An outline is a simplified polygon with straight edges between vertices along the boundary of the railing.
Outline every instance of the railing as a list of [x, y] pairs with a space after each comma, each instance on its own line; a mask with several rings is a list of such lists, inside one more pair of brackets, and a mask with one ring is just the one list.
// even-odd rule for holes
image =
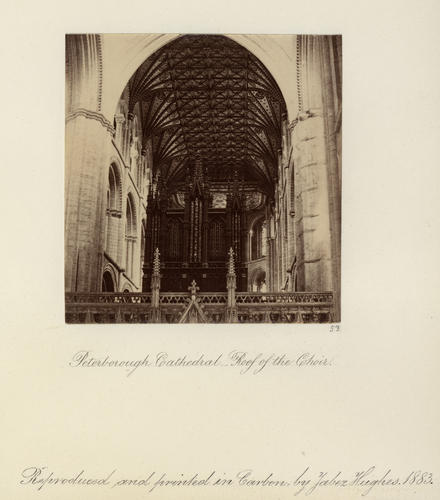
[[151, 304], [151, 293], [114, 293], [110, 292], [94, 293], [65, 293], [65, 300], [66, 304], [76, 304], [80, 303], [95, 304]]
[[226, 322], [231, 307], [236, 311], [235, 320], [240, 323], [323, 323], [332, 321], [333, 299], [332, 292], [313, 293], [309, 292], [281, 293], [268, 293], [236, 292], [231, 306], [228, 302], [228, 292], [212, 293], [197, 293], [192, 300], [190, 293], [167, 293], [159, 293], [159, 308], [153, 311], [151, 293], [66, 293], [66, 323], [149, 323], [158, 321], [162, 323], [178, 323], [194, 299], [199, 304], [206, 322], [219, 323]]
[[[188, 293], [178, 293], [166, 292], [160, 294], [160, 298], [159, 300], [161, 305], [178, 304], [186, 304], [189, 299]], [[201, 303], [206, 304], [226, 304], [227, 300], [227, 293], [223, 293], [198, 293], [197, 297]]]
[[65, 293], [66, 317], [66, 323], [149, 323], [151, 320], [151, 293]]
[[236, 300], [237, 304], [281, 304], [279, 303], [288, 304], [331, 304], [333, 300], [333, 296], [332, 292], [327, 292], [313, 293], [307, 292], [283, 293], [265, 293], [243, 292], [236, 292]]
[[309, 292], [279, 293], [242, 293], [238, 292], [235, 297], [237, 312], [238, 323], [326, 323], [332, 321], [333, 297], [333, 292], [321, 292], [313, 293]]

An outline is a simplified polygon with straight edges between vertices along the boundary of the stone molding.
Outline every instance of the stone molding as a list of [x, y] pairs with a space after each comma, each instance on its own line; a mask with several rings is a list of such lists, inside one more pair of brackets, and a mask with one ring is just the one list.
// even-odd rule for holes
[[97, 52], [98, 70], [98, 94], [97, 99], [98, 111], [101, 111], [102, 105], [102, 98], [103, 76], [103, 68], [102, 47], [102, 43], [101, 36], [99, 33], [96, 37], [96, 48]]
[[121, 210], [113, 209], [107, 209], [106, 212], [109, 215], [113, 217], [120, 218], [122, 217], [122, 212]]
[[115, 288], [117, 289], [118, 285], [118, 271], [120, 271], [120, 269], [115, 262], [111, 259], [104, 253], [104, 257], [106, 258], [107, 262], [105, 262], [102, 272], [102, 276], [106, 273], [104, 272], [109, 272], [112, 276]]
[[288, 125], [289, 132], [290, 131], [292, 131], [299, 122], [304, 121], [310, 118], [320, 117], [324, 117], [321, 109], [310, 109], [303, 112], [300, 112], [295, 119], [291, 121]]
[[[104, 257], [108, 262], [109, 263], [116, 268], [119, 273], [121, 273], [125, 272], [125, 268], [120, 266], [105, 250], [104, 253]], [[103, 271], [104, 272], [105, 270], [105, 266]]]
[[135, 289], [138, 290], [139, 288], [131, 278], [127, 275], [125, 269], [124, 272], [122, 274], [126, 281], [122, 283], [121, 289], [123, 289], [125, 286], [130, 285], [130, 287]]
[[302, 57], [302, 35], [298, 35], [296, 38], [296, 85], [298, 104], [298, 109], [301, 114], [303, 107], [302, 83], [302, 69], [301, 65]]
[[98, 112], [89, 110], [84, 108], [79, 108], [69, 113], [66, 117], [66, 122], [68, 122], [78, 117], [78, 116], [82, 116], [88, 119], [92, 119], [97, 121], [112, 135], [114, 135], [115, 131], [114, 127], [106, 117], [102, 114]]

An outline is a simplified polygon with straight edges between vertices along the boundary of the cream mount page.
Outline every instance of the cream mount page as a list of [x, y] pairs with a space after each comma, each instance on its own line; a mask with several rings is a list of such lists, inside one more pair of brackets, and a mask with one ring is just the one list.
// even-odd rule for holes
[[[439, 91], [439, 7], [435, 1], [407, 2], [279, 2], [134, 2], [127, 6], [116, 2], [79, 2], [61, 5], [45, 0], [36, 4], [27, 1], [4, 6], [3, 57], [8, 70], [0, 84], [3, 91], [3, 188], [2, 303], [2, 440], [0, 497], [20, 500], [123, 499], [314, 499], [435, 500], [440, 497], [439, 468], [439, 267], [438, 172]], [[223, 35], [257, 54], [267, 67], [289, 57], [289, 41], [279, 43], [275, 62], [271, 36], [342, 35], [341, 234], [341, 321], [327, 323], [197, 324], [65, 324], [64, 193], [69, 187], [65, 168], [65, 34], [103, 34], [102, 55], [112, 50], [123, 64], [101, 66], [103, 80], [118, 72], [129, 80], [138, 61], [124, 57], [124, 46], [116, 44], [117, 36], [134, 35], [139, 55], [145, 48], [145, 34], [160, 35], [157, 48], [177, 34]], [[297, 80], [280, 85], [283, 95], [296, 96]], [[107, 124], [85, 114], [75, 118], [102, 128]], [[277, 69], [282, 76], [289, 66], [281, 64]], [[118, 98], [107, 94], [102, 105]], [[288, 112], [297, 105], [286, 98]], [[270, 37], [258, 45], [256, 35]], [[113, 112], [102, 108], [103, 118]], [[187, 314], [200, 314], [193, 307]]]

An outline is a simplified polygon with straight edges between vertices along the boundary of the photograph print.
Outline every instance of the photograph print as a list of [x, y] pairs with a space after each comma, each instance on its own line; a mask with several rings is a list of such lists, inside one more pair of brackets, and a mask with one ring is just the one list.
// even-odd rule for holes
[[341, 198], [342, 36], [336, 35], [106, 34], [67, 34], [66, 39], [65, 224], [65, 323], [333, 323], [341, 321]]

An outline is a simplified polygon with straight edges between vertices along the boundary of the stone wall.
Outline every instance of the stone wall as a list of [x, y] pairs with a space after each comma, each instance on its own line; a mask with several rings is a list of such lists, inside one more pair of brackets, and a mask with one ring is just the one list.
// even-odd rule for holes
[[[148, 146], [142, 150], [135, 139], [140, 134], [135, 117], [129, 117], [126, 110], [119, 110], [118, 117], [115, 121], [116, 129], [100, 112], [101, 71], [99, 35], [73, 35], [66, 38], [66, 111], [65, 192], [65, 291], [100, 291], [104, 266], [110, 267], [115, 278], [115, 289], [139, 291], [141, 282], [141, 246], [142, 224], [145, 219], [146, 191], [148, 187], [150, 155]], [[133, 234], [133, 271], [129, 277], [126, 273], [126, 256], [127, 244], [125, 236], [126, 220], [126, 201], [129, 193], [133, 202], [136, 224]], [[116, 200], [110, 207], [108, 199], [110, 168], [116, 173]]]

